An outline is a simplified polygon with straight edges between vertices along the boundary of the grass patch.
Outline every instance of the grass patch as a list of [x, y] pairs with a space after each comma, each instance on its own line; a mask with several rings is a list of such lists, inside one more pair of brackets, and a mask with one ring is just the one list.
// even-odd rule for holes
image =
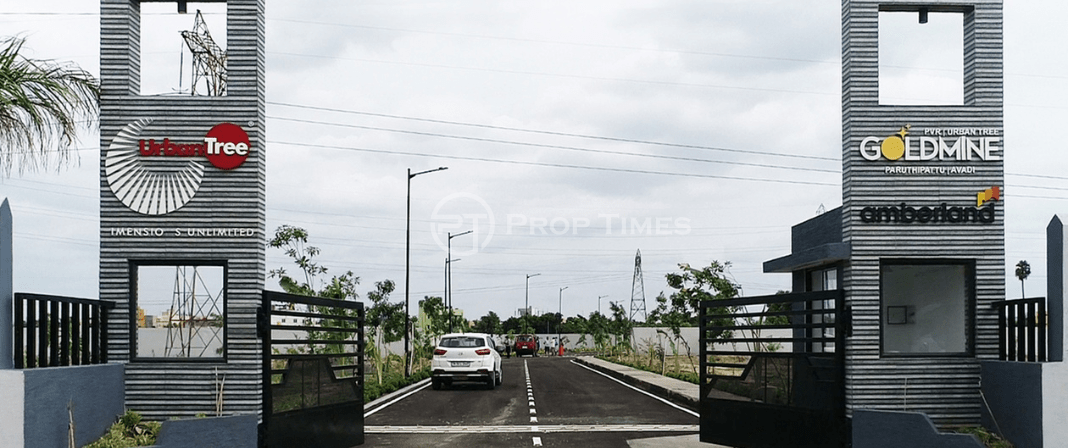
[[402, 372], [389, 373], [383, 376], [381, 384], [373, 377], [369, 377], [365, 380], [364, 389], [364, 403], [368, 403], [381, 396], [395, 391], [430, 377], [430, 367], [414, 370], [409, 378], [405, 378]]

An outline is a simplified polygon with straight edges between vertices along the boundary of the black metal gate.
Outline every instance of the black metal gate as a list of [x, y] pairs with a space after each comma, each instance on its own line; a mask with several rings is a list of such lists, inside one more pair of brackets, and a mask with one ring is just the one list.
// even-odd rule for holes
[[742, 448], [815, 447], [847, 447], [850, 443], [850, 423], [845, 413], [844, 365], [845, 337], [849, 327], [849, 316], [845, 310], [842, 290], [832, 290], [701, 302], [700, 335], [701, 379], [700, 441]]
[[364, 389], [364, 310], [363, 303], [293, 295], [264, 290], [259, 326], [263, 340], [264, 377], [263, 428], [260, 441], [269, 448], [309, 447], [346, 448], [364, 443], [363, 395]]

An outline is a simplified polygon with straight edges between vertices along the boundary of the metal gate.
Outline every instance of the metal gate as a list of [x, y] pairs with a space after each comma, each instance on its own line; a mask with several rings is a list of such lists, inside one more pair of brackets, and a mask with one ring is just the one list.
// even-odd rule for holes
[[365, 313], [362, 303], [294, 295], [265, 290], [258, 324], [263, 342], [263, 427], [260, 444], [271, 448], [307, 447], [346, 448], [364, 443], [363, 395], [364, 389], [364, 327]]
[[841, 290], [826, 291], [708, 301], [702, 301], [700, 320], [701, 393], [700, 441], [742, 448], [817, 447], [847, 447], [850, 443], [850, 423], [845, 413], [844, 365], [845, 337], [849, 327], [849, 316], [844, 307], [844, 296]]

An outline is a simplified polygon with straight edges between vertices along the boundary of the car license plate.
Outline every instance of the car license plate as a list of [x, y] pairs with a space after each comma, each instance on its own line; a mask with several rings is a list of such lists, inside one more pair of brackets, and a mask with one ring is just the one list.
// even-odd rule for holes
[[467, 367], [472, 363], [469, 361], [452, 361], [451, 364], [452, 367]]

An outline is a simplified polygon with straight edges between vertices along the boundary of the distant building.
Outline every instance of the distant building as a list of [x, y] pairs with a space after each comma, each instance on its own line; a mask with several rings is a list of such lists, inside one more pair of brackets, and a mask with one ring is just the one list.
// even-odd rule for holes
[[517, 317], [521, 317], [529, 315], [537, 316], [541, 314], [541, 310], [537, 308], [533, 307], [528, 307], [526, 308], [518, 308], [516, 314]]

